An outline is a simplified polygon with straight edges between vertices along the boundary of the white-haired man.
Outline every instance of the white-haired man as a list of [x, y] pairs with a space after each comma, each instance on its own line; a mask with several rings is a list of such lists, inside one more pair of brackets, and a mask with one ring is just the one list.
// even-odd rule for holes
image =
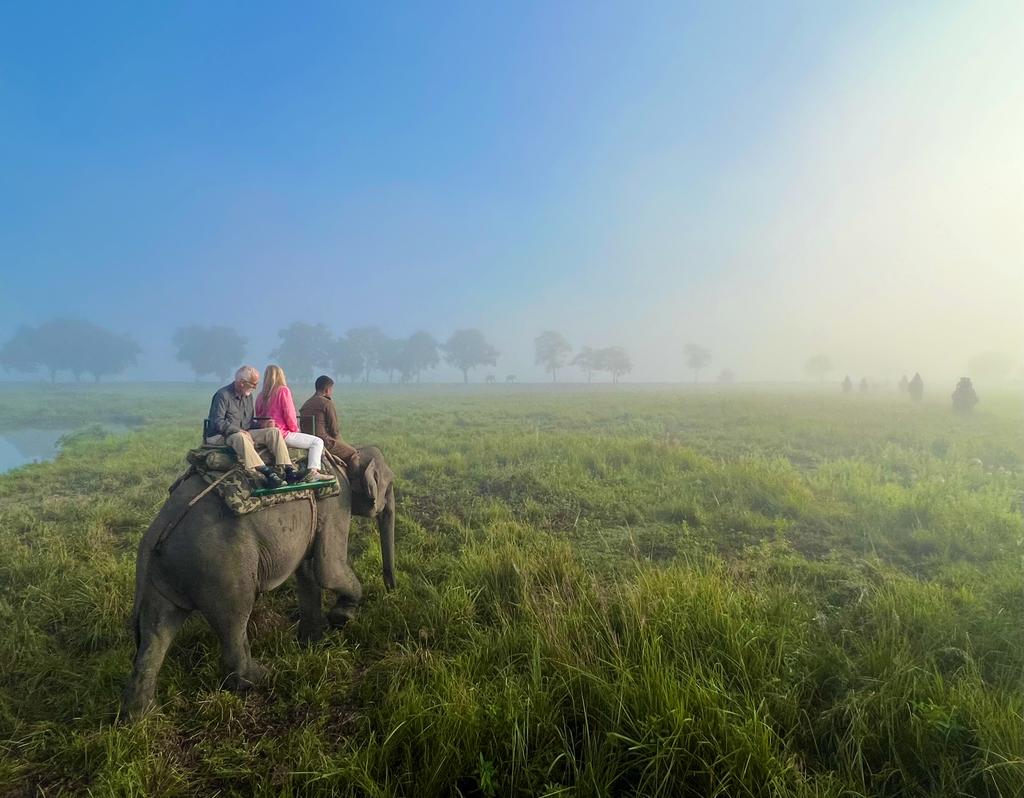
[[291, 460], [280, 430], [273, 426], [264, 428], [254, 427], [254, 404], [253, 393], [259, 382], [259, 373], [254, 367], [246, 365], [239, 368], [232, 383], [218, 390], [213, 396], [206, 433], [206, 443], [213, 445], [227, 445], [233, 448], [239, 460], [247, 470], [263, 473], [271, 487], [282, 484], [280, 478], [271, 470], [267, 468], [255, 449], [255, 444], [262, 444], [272, 452], [276, 463], [280, 465], [291, 465]]

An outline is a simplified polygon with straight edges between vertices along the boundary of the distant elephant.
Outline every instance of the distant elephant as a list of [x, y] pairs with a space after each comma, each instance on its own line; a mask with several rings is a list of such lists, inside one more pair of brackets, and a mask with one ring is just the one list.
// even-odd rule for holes
[[[133, 720], [146, 712], [154, 702], [157, 675], [173, 639], [190, 612], [197, 609], [210, 624], [219, 640], [226, 686], [246, 691], [261, 679], [266, 671], [251, 658], [246, 626], [258, 594], [275, 589], [295, 573], [299, 603], [299, 638], [306, 641], [320, 639], [326, 626], [320, 599], [325, 588], [338, 596], [325, 621], [337, 628], [353, 617], [363, 589], [348, 562], [348, 537], [352, 513], [376, 519], [381, 543], [384, 583], [389, 590], [394, 588], [394, 542], [395, 500], [393, 476], [378, 447], [361, 447], [358, 467], [347, 478], [332, 467], [341, 484], [341, 495], [316, 501], [294, 500], [241, 516], [232, 515], [214, 491], [188, 506], [208, 485], [195, 474], [175, 488], [142, 538], [137, 555], [135, 598], [131, 621], [137, 647], [132, 674], [122, 696], [122, 713]], [[180, 521], [167, 533], [168, 526], [180, 517]]]
[[505, 377], [505, 382], [510, 384], [512, 383], [516, 383], [517, 379], [515, 374], [510, 374]]
[[495, 375], [491, 374], [487, 374], [485, 378], [485, 382], [488, 384], [494, 384], [496, 381]]

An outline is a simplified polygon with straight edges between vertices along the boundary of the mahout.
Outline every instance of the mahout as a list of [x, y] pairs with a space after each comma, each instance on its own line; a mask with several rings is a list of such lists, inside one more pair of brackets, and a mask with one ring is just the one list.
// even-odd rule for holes
[[[191, 612], [197, 611], [208, 621], [219, 641], [224, 687], [243, 692], [263, 679], [266, 670], [251, 657], [246, 626], [258, 595], [276, 588], [295, 574], [299, 606], [298, 636], [303, 641], [319, 640], [328, 624], [336, 628], [353, 618], [363, 590], [348, 561], [348, 539], [352, 513], [376, 519], [381, 545], [384, 583], [389, 590], [394, 588], [394, 544], [395, 498], [392, 472], [378, 447], [361, 447], [358, 467], [348, 476], [332, 465], [341, 487], [340, 496], [290, 501], [237, 517], [230, 513], [214, 490], [188, 505], [208, 487], [200, 475], [191, 475], [175, 487], [140, 541], [137, 555], [135, 592], [131, 623], [137, 645], [132, 672], [122, 696], [122, 718], [137, 719], [153, 705], [158, 674], [175, 635]], [[324, 618], [321, 601], [323, 589], [331, 591], [337, 598]]]
[[970, 413], [979, 400], [970, 378], [966, 377], [961, 377], [954, 391], [951, 395], [953, 411], [959, 413]]
[[913, 377], [908, 384], [908, 392], [911, 400], [917, 402], [921, 401], [923, 397], [924, 387], [923, 381], [920, 374], [916, 371]]

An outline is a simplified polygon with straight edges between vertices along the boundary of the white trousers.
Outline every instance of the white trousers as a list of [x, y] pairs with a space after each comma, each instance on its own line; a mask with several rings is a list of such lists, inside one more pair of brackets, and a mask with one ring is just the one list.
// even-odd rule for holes
[[293, 448], [304, 449], [308, 450], [307, 467], [312, 470], [319, 470], [321, 466], [321, 459], [324, 448], [324, 443], [322, 439], [316, 436], [299, 432], [288, 432], [284, 437], [285, 444]]

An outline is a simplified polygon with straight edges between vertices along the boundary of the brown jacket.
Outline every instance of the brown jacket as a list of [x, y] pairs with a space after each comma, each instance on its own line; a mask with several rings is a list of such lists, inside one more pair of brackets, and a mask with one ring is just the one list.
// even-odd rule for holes
[[299, 414], [300, 431], [309, 434], [313, 434], [313, 428], [312, 419], [315, 419], [315, 434], [324, 440], [327, 450], [336, 456], [344, 460], [348, 460], [356, 453], [356, 449], [342, 439], [336, 410], [332, 400], [319, 394], [315, 394], [302, 405]]

